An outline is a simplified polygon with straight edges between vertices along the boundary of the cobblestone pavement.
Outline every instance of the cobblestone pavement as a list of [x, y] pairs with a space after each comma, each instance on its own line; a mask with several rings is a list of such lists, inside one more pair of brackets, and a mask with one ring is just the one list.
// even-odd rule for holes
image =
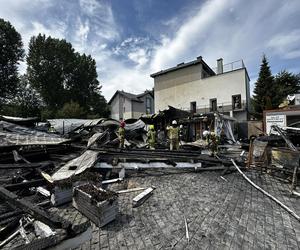
[[[157, 176], [149, 175], [131, 177], [129, 181], [145, 187], [156, 186], [154, 193], [141, 207], [132, 208], [132, 198], [138, 193], [127, 193], [119, 196], [120, 211], [116, 221], [100, 229], [93, 225], [93, 232], [92, 239], [79, 247], [78, 249], [210, 249], [300, 249], [300, 223], [283, 209], [244, 180], [240, 174], [236, 173], [225, 176], [227, 182], [220, 177], [220, 172], [204, 172], [200, 173], [192, 173], [170, 174]], [[288, 186], [267, 175], [252, 171], [247, 173], [249, 178], [298, 213], [300, 213], [300, 200], [289, 195]], [[186, 239], [184, 216], [187, 218], [190, 241]]]

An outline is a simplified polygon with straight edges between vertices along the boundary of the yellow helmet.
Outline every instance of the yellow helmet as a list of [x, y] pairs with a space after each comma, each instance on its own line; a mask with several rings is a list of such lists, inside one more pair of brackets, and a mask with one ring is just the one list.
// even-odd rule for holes
[[154, 130], [154, 125], [149, 125], [149, 129], [152, 130]]

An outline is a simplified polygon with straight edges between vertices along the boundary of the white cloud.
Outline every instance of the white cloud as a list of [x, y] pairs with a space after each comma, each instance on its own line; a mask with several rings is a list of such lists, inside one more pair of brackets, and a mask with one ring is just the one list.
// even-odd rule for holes
[[65, 34], [67, 27], [64, 23], [60, 22], [53, 23], [50, 27], [47, 27], [41, 23], [36, 21], [33, 21], [32, 24], [32, 31], [27, 33], [27, 37], [30, 37], [39, 34], [39, 33], [44, 34], [47, 36], [50, 36], [61, 39], [65, 38]]
[[123, 56], [128, 59], [135, 64], [135, 69], [140, 69], [147, 65], [150, 59], [151, 55], [151, 54], [155, 46], [155, 42], [150, 40], [149, 38], [139, 37], [129, 37], [124, 40], [118, 45], [116, 47], [112, 49], [113, 54], [117, 55], [118, 56]]
[[[228, 5], [229, 1], [218, 0], [206, 2], [197, 14], [197, 15], [191, 18], [183, 25], [180, 28], [176, 34], [175, 38], [169, 41], [170, 42], [163, 41], [163, 46], [157, 50], [154, 58], [152, 62], [152, 67], [154, 71], [159, 70], [167, 66], [171, 66], [170, 63], [176, 64], [176, 60], [178, 63], [178, 58], [183, 56], [189, 50], [197, 45], [201, 46], [201, 42], [205, 40], [208, 32], [210, 32], [212, 27], [211, 26], [212, 22], [216, 19], [219, 14], [221, 14]], [[192, 56], [196, 57], [197, 55]]]
[[114, 40], [119, 38], [119, 35], [118, 28], [115, 22], [114, 17], [111, 6], [103, 1], [89, 0], [79, 0], [80, 7], [83, 14], [90, 18], [90, 21], [93, 28], [93, 32], [95, 32], [100, 38], [108, 40]]
[[281, 33], [274, 36], [272, 38], [268, 43], [267, 46], [268, 46], [277, 54], [283, 58], [288, 59], [292, 59], [300, 57], [300, 29], [295, 29], [295, 30], [288, 32]]
[[77, 36], [81, 38], [83, 41], [87, 41], [85, 40], [87, 39], [90, 28], [89, 27], [89, 22], [87, 19], [86, 22], [83, 24], [80, 20], [79, 30], [77, 32]]
[[[300, 57], [300, 33], [298, 25], [300, 21], [300, 0], [294, 0], [285, 1], [279, 0], [255, 0], [251, 1], [237, 0], [209, 0], [195, 5], [190, 11], [185, 9], [184, 13], [179, 13], [167, 20], [162, 20], [162, 26], [159, 31], [167, 27], [164, 33], [157, 32], [153, 38], [143, 34], [132, 34], [125, 38], [122, 29], [127, 29], [126, 23], [116, 23], [115, 15], [109, 1], [95, 0], [62, 1], [58, 0], [0, 0], [0, 6], [6, 6], [0, 9], [0, 16], [11, 22], [21, 34], [26, 45], [31, 35], [36, 35], [40, 32], [56, 37], [65, 38], [72, 43], [76, 50], [90, 54], [96, 59], [100, 81], [103, 86], [102, 91], [108, 100], [118, 88], [137, 93], [153, 87], [153, 80], [149, 75], [159, 70], [174, 66], [183, 61], [192, 60], [201, 55], [210, 66], [214, 67], [217, 58], [224, 57], [224, 63], [244, 58], [249, 73], [254, 79], [258, 72], [262, 53], [266, 53], [269, 59], [278, 55], [285, 60], [296, 59]], [[56, 16], [58, 12], [63, 12], [60, 16]], [[53, 11], [47, 15], [49, 10]], [[23, 64], [21, 69], [25, 68]]]
[[[161, 45], [156, 48], [153, 59], [151, 61], [151, 69], [153, 72], [177, 65], [180, 62], [194, 60], [197, 56], [202, 55], [204, 60], [213, 68], [216, 64], [216, 59], [222, 57], [226, 63], [243, 58], [250, 75], [256, 75], [259, 69], [262, 54], [266, 53], [268, 58], [272, 60], [273, 56], [279, 52], [283, 59], [287, 59], [298, 58], [300, 53], [299, 44], [298, 33], [291, 33], [291, 29], [295, 28], [300, 21], [299, 15], [300, 11], [300, 0], [283, 1], [279, 0], [252, 1], [232, 0], [225, 1], [221, 0], [211, 0], [206, 2], [199, 7], [198, 11], [192, 10], [193, 15], [185, 21], [173, 35], [161, 38]], [[278, 42], [276, 34], [284, 30], [284, 32]], [[274, 38], [273, 43], [269, 44], [270, 38]], [[173, 19], [169, 21], [172, 23]]]
[[146, 53], [145, 49], [140, 48], [136, 50], [136, 51], [128, 53], [128, 58], [130, 59], [138, 65], [138, 67], [141, 67], [145, 65], [148, 61], [148, 57]]
[[90, 15], [94, 15], [97, 9], [102, 7], [100, 3], [95, 0], [79, 0], [79, 2], [81, 9], [85, 12]]
[[[108, 101], [112, 96], [116, 90], [122, 90], [138, 94], [142, 92], [146, 89], [151, 89], [153, 86], [153, 82], [151, 77], [150, 79], [150, 72], [144, 69], [137, 69], [133, 67], [126, 67], [122, 63], [115, 60], [110, 60], [106, 61], [109, 66], [106, 70], [101, 72], [104, 72], [106, 73], [100, 77], [104, 82], [102, 90]], [[101, 67], [100, 70], [101, 71]]]

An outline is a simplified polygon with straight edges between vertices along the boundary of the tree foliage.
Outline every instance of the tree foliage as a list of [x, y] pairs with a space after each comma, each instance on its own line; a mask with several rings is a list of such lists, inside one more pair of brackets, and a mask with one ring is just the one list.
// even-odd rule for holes
[[32, 37], [29, 44], [29, 50], [27, 58], [27, 73], [30, 84], [39, 92], [49, 110], [59, 110], [67, 100], [66, 96], [69, 83], [72, 76], [74, 60], [74, 51], [71, 44], [63, 40], [56, 39], [39, 34], [37, 37]]
[[0, 99], [5, 99], [10, 96], [11, 96], [15, 93], [17, 85], [19, 80], [18, 75], [18, 62], [23, 59], [24, 55], [23, 45], [22, 43], [21, 36], [9, 22], [4, 20], [0, 18]]
[[276, 91], [274, 83], [274, 77], [273, 77], [267, 60], [265, 55], [263, 55], [262, 62], [260, 68], [259, 76], [256, 83], [255, 84], [253, 99], [254, 107], [255, 112], [257, 116], [261, 116], [263, 111], [263, 110], [270, 109], [274, 106], [274, 98], [273, 98]]
[[300, 89], [300, 74], [294, 74], [285, 70], [282, 71], [275, 75], [276, 95], [276, 99], [278, 100], [277, 105], [277, 106], [285, 100], [288, 95], [291, 95], [297, 93]]
[[261, 117], [263, 110], [273, 109], [277, 109], [280, 104], [286, 99], [288, 95], [292, 95], [296, 93], [300, 90], [300, 74], [294, 74], [285, 70], [280, 72], [274, 77], [272, 76], [270, 68], [267, 60], [264, 54], [260, 68], [259, 76], [255, 85], [253, 99], [253, 105], [256, 117]]
[[20, 80], [16, 88], [16, 92], [13, 98], [8, 101], [9, 102], [4, 105], [4, 111], [6, 115], [8, 115], [20, 117], [30, 117], [39, 116], [41, 110], [42, 104], [41, 98], [40, 97], [36, 91], [31, 87], [26, 76], [27, 75], [20, 76]]
[[43, 105], [42, 101], [39, 95], [35, 89], [33, 89], [29, 83], [26, 75], [24, 75], [25, 76], [22, 76], [19, 85], [18, 83], [17, 93], [14, 99], [15, 99], [15, 104], [19, 107], [17, 108], [18, 112], [18, 116], [25, 117], [35, 116], [39, 116], [40, 110]]
[[85, 115], [85, 111], [84, 111], [83, 107], [82, 107], [76, 102], [70, 101], [69, 103], [65, 103], [62, 109], [58, 111], [56, 117], [59, 118], [81, 118]]
[[39, 34], [37, 37], [32, 37], [29, 46], [29, 51], [27, 59], [28, 68], [27, 69], [28, 78], [33, 87], [40, 93], [47, 107], [45, 111], [45, 115], [54, 114], [60, 109], [60, 116], [65, 104], [75, 108], [74, 103], [78, 104], [83, 110], [81, 113], [81, 118], [87, 115], [106, 116], [108, 110], [106, 101], [101, 94], [101, 87], [97, 79], [96, 62], [90, 55], [80, 54], [75, 52], [71, 44], [63, 40], [56, 39]]

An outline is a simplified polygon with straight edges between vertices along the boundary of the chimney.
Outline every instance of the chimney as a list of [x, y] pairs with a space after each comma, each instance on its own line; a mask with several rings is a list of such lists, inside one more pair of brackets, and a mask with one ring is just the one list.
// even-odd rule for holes
[[223, 59], [221, 58], [217, 60], [217, 74], [222, 74], [223, 72]]

